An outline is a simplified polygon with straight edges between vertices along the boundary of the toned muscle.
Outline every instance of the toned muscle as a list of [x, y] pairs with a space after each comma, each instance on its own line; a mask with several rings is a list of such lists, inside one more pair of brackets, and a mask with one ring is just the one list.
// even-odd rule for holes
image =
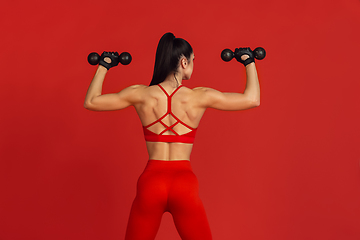
[[[196, 107], [195, 104], [200, 101], [195, 100], [198, 96], [194, 90], [187, 88], [183, 86], [177, 90], [171, 98], [171, 114], [167, 113], [169, 109], [169, 103], [167, 95], [162, 91], [158, 85], [148, 87], [143, 86], [139, 92], [143, 97], [142, 101], [137, 104], [133, 104], [139, 116], [143, 126], [152, 125], [147, 129], [157, 134], [170, 135], [175, 135], [175, 133], [181, 135], [187, 134], [191, 131], [190, 126], [193, 130], [197, 128], [206, 108]], [[165, 142], [153, 142], [147, 141], [147, 147], [150, 159], [163, 160], [189, 160], [193, 144], [189, 143], [179, 143], [175, 142], [171, 143]], [[164, 87], [163, 89], [170, 95], [177, 89], [175, 88]], [[167, 130], [166, 126], [171, 126], [177, 124], [171, 128], [173, 130]], [[155, 122], [160, 118], [162, 122]], [[178, 118], [181, 122], [180, 124], [176, 118]]]

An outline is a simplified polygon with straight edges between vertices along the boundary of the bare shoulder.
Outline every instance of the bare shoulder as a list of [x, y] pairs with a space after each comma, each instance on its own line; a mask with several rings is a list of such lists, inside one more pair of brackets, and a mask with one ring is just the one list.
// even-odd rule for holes
[[139, 85], [132, 85], [125, 88], [119, 92], [117, 94], [120, 99], [124, 99], [128, 101], [131, 104], [139, 103], [144, 101], [144, 96], [146, 93], [147, 86], [138, 84]]
[[214, 98], [211, 96], [219, 92], [218, 91], [214, 89], [207, 87], [197, 87], [188, 90], [191, 92], [191, 100], [193, 104], [193, 106], [202, 108], [206, 108], [211, 99]]
[[124, 89], [133, 90], [137, 90], [141, 91], [146, 89], [148, 86], [139, 84], [135, 85], [132, 85]]
[[137, 100], [135, 101], [140, 102], [147, 100], [149, 100], [149, 98], [156, 98], [159, 94], [160, 93], [161, 95], [161, 91], [159, 91], [160, 89], [155, 85], [150, 86], [139, 84], [137, 85], [133, 85], [126, 88], [122, 91], [126, 91], [127, 96], [128, 95], [132, 95], [132, 98], [136, 98]]
[[218, 102], [225, 101], [225, 94], [222, 92], [212, 88], [206, 87], [197, 87], [193, 89], [193, 90], [195, 94], [195, 98], [197, 103], [199, 107], [203, 108], [207, 108], [212, 107]]
[[179, 94], [181, 95], [185, 95], [190, 98], [196, 98], [201, 97], [201, 95], [205, 93], [207, 88], [203, 87], [190, 88], [185, 86], [183, 86], [182, 89]]
[[137, 85], [132, 85], [125, 88], [118, 93], [120, 94], [144, 94], [144, 93], [146, 90], [148, 86], [139, 84]]
[[201, 95], [199, 96], [203, 97], [215, 95], [221, 93], [221, 92], [215, 89], [207, 87], [197, 87], [193, 89], [192, 88], [193, 92], [197, 95]]

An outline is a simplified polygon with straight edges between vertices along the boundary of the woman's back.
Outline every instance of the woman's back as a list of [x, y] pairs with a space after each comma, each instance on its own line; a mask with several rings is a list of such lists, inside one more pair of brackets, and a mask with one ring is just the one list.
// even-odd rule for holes
[[[184, 136], [191, 133], [196, 130], [204, 113], [205, 109], [196, 106], [197, 100], [197, 96], [196, 91], [185, 87], [181, 85], [178, 87], [174, 87], [169, 84], [163, 83], [164, 84], [154, 85], [149, 87], [145, 86], [139, 86], [140, 90], [139, 94], [143, 96], [141, 101], [134, 106], [146, 131], [150, 131], [149, 134], [166, 136], [170, 135], [177, 136], [177, 135]], [[192, 143], [166, 142], [161, 141], [156, 142], [146, 141], [150, 159], [163, 160], [189, 160], [192, 147]]]

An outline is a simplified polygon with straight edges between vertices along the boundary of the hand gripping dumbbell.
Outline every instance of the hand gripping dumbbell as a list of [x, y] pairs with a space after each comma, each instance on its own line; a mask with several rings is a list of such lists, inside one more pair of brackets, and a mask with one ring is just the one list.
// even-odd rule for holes
[[[225, 49], [221, 52], [221, 56], [222, 60], [227, 62], [232, 60], [236, 55], [239, 51], [237, 51], [233, 52], [233, 51], [229, 49]], [[265, 58], [266, 54], [266, 53], [265, 49], [261, 47], [257, 47], [252, 51], [254, 55], [254, 58], [261, 60]]]
[[[131, 57], [130, 53], [126, 52], [122, 52], [119, 56], [117, 52], [114, 54], [117, 55], [118, 59], [119, 62], [123, 65], [128, 65], [132, 61], [132, 57]], [[87, 59], [88, 59], [89, 64], [93, 65], [97, 65], [100, 61], [100, 55], [98, 53], [94, 52], [93, 52], [89, 54]]]

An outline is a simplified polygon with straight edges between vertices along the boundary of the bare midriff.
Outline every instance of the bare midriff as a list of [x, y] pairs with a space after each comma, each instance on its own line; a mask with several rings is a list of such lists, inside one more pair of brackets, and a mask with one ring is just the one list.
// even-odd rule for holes
[[191, 151], [192, 151], [193, 144], [185, 143], [177, 143], [155, 142], [146, 142], [148, 152], [150, 161], [151, 160], [173, 161], [186, 160], [190, 160]]

